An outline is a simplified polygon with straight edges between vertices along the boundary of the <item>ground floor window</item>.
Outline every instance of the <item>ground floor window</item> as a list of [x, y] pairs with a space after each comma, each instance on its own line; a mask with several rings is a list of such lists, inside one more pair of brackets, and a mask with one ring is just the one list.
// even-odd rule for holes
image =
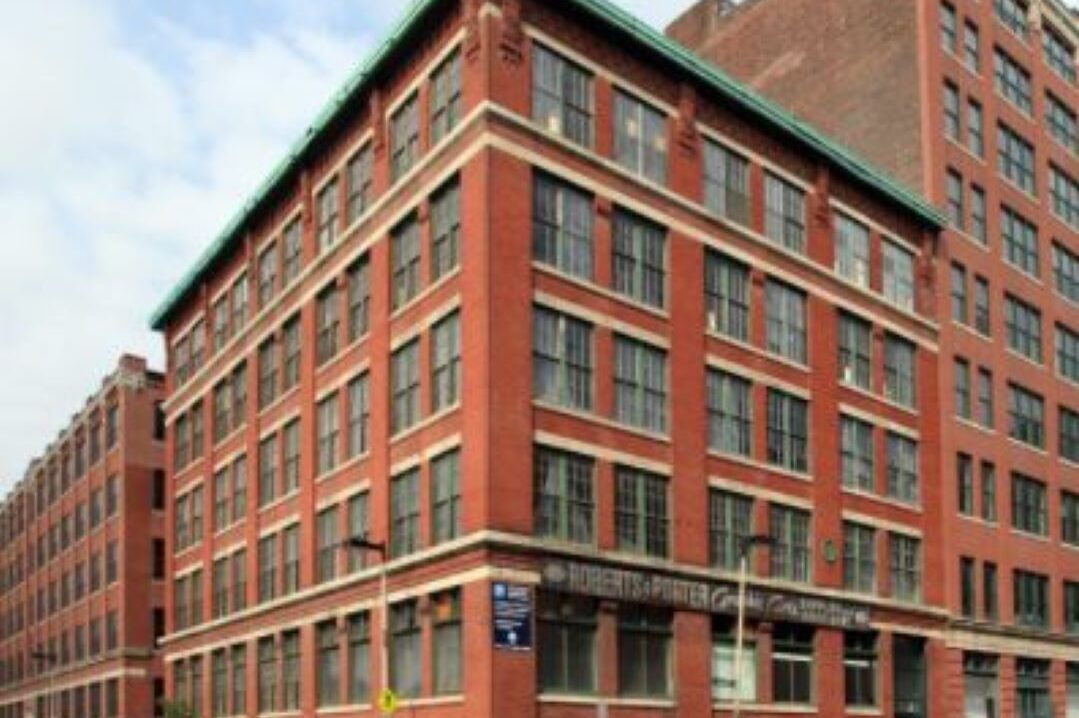
[[813, 683], [814, 631], [813, 627], [797, 624], [776, 624], [773, 634], [773, 700], [777, 703], [811, 704], [813, 699], [812, 687]]
[[845, 700], [848, 707], [871, 707], [877, 704], [877, 634], [870, 632], [846, 632], [844, 636], [844, 655]]
[[893, 641], [893, 676], [894, 714], [896, 718], [923, 718], [926, 714], [926, 685], [925, 643], [923, 639], [905, 636], [894, 636]]
[[1016, 686], [1017, 694], [1016, 698], [1018, 718], [1048, 718], [1052, 715], [1049, 686], [1049, 661], [1019, 658], [1016, 662]]
[[664, 697], [671, 695], [670, 655], [671, 651], [673, 614], [670, 610], [631, 604], [620, 606], [618, 622], [618, 644], [619, 690], [622, 695]]
[[1066, 718], [1079, 718], [1079, 663], [1068, 663], [1066, 678], [1067, 676], [1066, 694], [1067, 698], [1066, 713]]
[[714, 701], [724, 703], [732, 702], [738, 694], [742, 703], [752, 703], [757, 701], [757, 654], [756, 643], [753, 636], [747, 635], [743, 639], [741, 670], [738, 671], [736, 653], [736, 622], [731, 618], [715, 616], [713, 621], [712, 666], [712, 696]]
[[391, 641], [390, 646], [390, 676], [392, 689], [401, 697], [417, 697], [420, 693], [421, 627], [418, 606], [416, 600], [402, 602], [391, 607], [390, 624]]
[[596, 692], [596, 659], [597, 603], [592, 599], [566, 596], [562, 594], [539, 592], [537, 600], [537, 613], [538, 681], [540, 692], [576, 694], [587, 694]]
[[996, 656], [977, 653], [965, 653], [964, 658], [964, 718], [997, 718], [999, 701], [998, 676], [998, 660]]

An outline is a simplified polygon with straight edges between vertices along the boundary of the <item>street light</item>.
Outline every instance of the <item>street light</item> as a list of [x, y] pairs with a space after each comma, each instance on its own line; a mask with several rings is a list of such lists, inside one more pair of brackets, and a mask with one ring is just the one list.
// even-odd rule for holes
[[757, 534], [743, 537], [739, 545], [738, 611], [737, 621], [734, 676], [734, 698], [732, 714], [734, 718], [739, 718], [741, 707], [741, 689], [744, 642], [745, 601], [748, 565], [748, 558], [752, 548], [759, 546], [771, 547], [776, 543], [775, 539], [768, 535]]
[[380, 557], [380, 609], [382, 617], [380, 629], [381, 635], [380, 658], [382, 691], [389, 690], [388, 661], [389, 627], [387, 580], [388, 544], [384, 541], [379, 542], [371, 540], [365, 535], [350, 537], [344, 543], [344, 548], [378, 553]]
[[50, 651], [39, 651], [32, 651], [30, 655], [32, 660], [46, 663], [49, 670], [48, 681], [48, 690], [46, 698], [46, 711], [47, 715], [43, 718], [53, 718], [56, 714], [54, 703], [54, 683], [55, 673], [53, 669], [58, 661], [58, 657], [57, 653]]

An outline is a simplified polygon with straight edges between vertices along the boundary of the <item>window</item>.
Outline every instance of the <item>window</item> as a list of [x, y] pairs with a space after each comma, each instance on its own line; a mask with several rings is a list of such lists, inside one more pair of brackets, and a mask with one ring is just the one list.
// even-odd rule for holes
[[267, 637], [258, 640], [258, 711], [263, 712], [275, 712], [277, 708], [277, 665], [276, 650], [273, 637]]
[[277, 289], [278, 253], [276, 243], [271, 243], [270, 247], [263, 251], [258, 260], [258, 292], [260, 309], [266, 307], [272, 300]]
[[749, 341], [750, 282], [749, 270], [747, 266], [715, 251], [708, 249], [705, 258], [705, 300], [708, 330], [719, 333], [743, 342]]
[[592, 544], [594, 535], [593, 461], [586, 457], [537, 446], [534, 453], [534, 503], [535, 529], [537, 536], [579, 543]]
[[319, 251], [324, 252], [333, 246], [337, 237], [338, 215], [338, 186], [336, 176], [326, 184], [318, 193], [316, 198], [317, 210], [317, 225], [316, 229]]
[[667, 697], [671, 692], [671, 647], [673, 636], [673, 616], [670, 610], [633, 604], [624, 604], [619, 607], [618, 624], [618, 663], [619, 693], [624, 696]]
[[711, 489], [709, 493], [709, 501], [711, 560], [713, 566], [729, 571], [739, 570], [742, 543], [751, 533], [753, 498], [721, 490]]
[[971, 403], [970, 374], [970, 366], [966, 359], [956, 357], [953, 364], [954, 372], [953, 380], [954, 408], [956, 416], [965, 419], [970, 419], [972, 415]]
[[983, 461], [980, 466], [981, 486], [982, 518], [988, 522], [996, 522], [997, 518], [996, 499], [996, 474], [995, 465], [990, 462]]
[[442, 695], [460, 693], [462, 686], [462, 618], [460, 593], [457, 589], [443, 592], [430, 597], [433, 607], [432, 644], [432, 668], [433, 694]]
[[1048, 578], [1043, 575], [1022, 570], [1015, 570], [1013, 578], [1014, 596], [1014, 617], [1016, 625], [1031, 628], [1049, 628], [1049, 613]]
[[769, 388], [767, 396], [767, 457], [769, 463], [795, 472], [805, 472], [808, 468], [808, 402], [776, 389]]
[[964, 39], [964, 62], [968, 68], [974, 73], [978, 73], [980, 68], [980, 45], [979, 30], [977, 26], [968, 20], [965, 24]]
[[590, 73], [574, 63], [538, 43], [533, 43], [532, 118], [549, 131], [562, 135], [574, 143], [591, 148], [593, 135], [593, 80]]
[[770, 278], [765, 285], [765, 294], [768, 351], [801, 364], [806, 364], [806, 297], [803, 292]]
[[1057, 324], [1055, 337], [1057, 370], [1060, 375], [1074, 382], [1079, 382], [1079, 334], [1060, 324]]
[[851, 314], [840, 312], [837, 317], [838, 325], [838, 351], [839, 379], [844, 383], [868, 390], [871, 389], [871, 327], [869, 323]]
[[1074, 154], [1079, 153], [1079, 120], [1075, 111], [1070, 109], [1068, 105], [1051, 93], [1047, 91], [1045, 104], [1046, 122], [1050, 135], [1066, 149]]
[[596, 640], [598, 620], [597, 602], [593, 599], [538, 591], [536, 610], [538, 688], [542, 692], [560, 694], [591, 694], [597, 690], [597, 663]]
[[884, 342], [884, 394], [887, 399], [904, 406], [913, 407], [915, 403], [915, 348], [913, 344], [905, 340], [890, 334], [886, 334]]
[[921, 601], [921, 543], [919, 539], [905, 535], [892, 533], [889, 537], [890, 580], [892, 591], [892, 597], [900, 601], [917, 602]]
[[617, 163], [646, 179], [661, 185], [667, 182], [667, 118], [662, 113], [620, 90], [614, 90], [614, 156]]
[[393, 182], [400, 180], [414, 165], [419, 158], [420, 148], [419, 125], [419, 102], [417, 93], [412, 93], [393, 114], [390, 120], [391, 132], [391, 177]]
[[297, 316], [286, 322], [283, 328], [284, 360], [283, 389], [286, 391], [297, 385], [299, 381], [300, 361], [301, 350], [299, 317]]
[[258, 396], [260, 409], [264, 409], [271, 405], [278, 397], [278, 369], [277, 365], [278, 345], [275, 339], [271, 338], [259, 346], [258, 364], [259, 368], [259, 389]]
[[368, 333], [370, 324], [370, 265], [369, 256], [365, 254], [347, 270], [348, 298], [348, 324], [349, 341], [354, 342]]
[[292, 283], [299, 275], [302, 264], [302, 232], [300, 219], [296, 219], [289, 224], [284, 231], [283, 238], [283, 252], [284, 256], [283, 267], [283, 279], [286, 286]]
[[811, 704], [813, 696], [814, 629], [809, 626], [779, 623], [775, 625], [773, 632], [773, 653], [772, 657], [773, 689], [773, 702], [785, 704]]
[[1052, 249], [1055, 285], [1058, 292], [1070, 301], [1079, 303], [1079, 258], [1061, 245], [1053, 242]]
[[975, 564], [974, 560], [968, 557], [960, 557], [960, 609], [963, 617], [968, 618], [973, 618], [975, 613]]
[[618, 209], [614, 212], [613, 225], [613, 257], [612, 280], [615, 291], [647, 305], [662, 308], [665, 304], [666, 258], [666, 230], [626, 210]]
[[390, 551], [392, 557], [396, 558], [413, 553], [420, 548], [419, 469], [412, 469], [392, 478], [391, 482], [390, 511], [391, 524], [390, 528], [391, 534]]
[[1044, 445], [1044, 400], [1038, 395], [1015, 384], [1010, 384], [1008, 388], [1009, 424], [1009, 437], [1041, 449]]
[[431, 237], [431, 272], [433, 282], [448, 274], [458, 266], [461, 227], [460, 212], [460, 188], [457, 180], [444, 187], [431, 198], [430, 207]]
[[984, 336], [991, 336], [990, 298], [990, 293], [988, 280], [980, 276], [975, 276], [974, 281], [974, 302], [973, 321], [975, 330]]
[[1022, 658], [1017, 658], [1015, 663], [1016, 681], [1016, 715], [1022, 718], [1050, 718], [1052, 711], [1052, 706], [1050, 692], [1050, 662], [1046, 660], [1038, 660]]
[[1046, 23], [1041, 26], [1043, 37], [1043, 52], [1046, 64], [1070, 84], [1075, 85], [1077, 78], [1077, 74], [1075, 58], [1075, 49], [1068, 44], [1054, 28]]
[[[1005, 295], [1005, 325], [1009, 348], [1038, 363], [1042, 362], [1042, 344], [1041, 315], [1039, 310], [1010, 295]], [[1061, 347], [1059, 329], [1058, 330], [1058, 352]]]
[[229, 565], [227, 559], [219, 559], [214, 561], [212, 571], [212, 614], [213, 618], [220, 618], [228, 614], [228, 589]]
[[968, 324], [969, 320], [966, 271], [962, 265], [953, 262], [951, 269], [951, 317], [953, 321], [962, 324]]
[[336, 286], [329, 286], [317, 298], [317, 360], [320, 365], [330, 360], [337, 354], [338, 348], [339, 325], [338, 310], [339, 301]]
[[283, 694], [282, 707], [286, 710], [294, 710], [299, 707], [300, 685], [300, 638], [298, 629], [285, 632], [281, 634], [282, 672], [282, 682]]
[[[368, 536], [368, 496], [366, 492], [352, 497], [348, 500], [348, 519], [347, 538], [360, 538]], [[348, 571], [354, 572], [366, 566], [366, 555], [364, 551], [348, 550]]]
[[300, 439], [299, 432], [300, 424], [298, 418], [285, 426], [283, 435], [284, 451], [283, 490], [288, 495], [299, 488], [299, 465]]
[[299, 524], [293, 524], [285, 529], [282, 534], [283, 550], [282, 579], [282, 595], [289, 595], [299, 590], [300, 576], [300, 545]]
[[435, 324], [431, 331], [432, 373], [431, 381], [432, 401], [432, 411], [438, 411], [453, 406], [459, 399], [461, 375], [460, 358], [460, 315], [455, 312]]
[[707, 396], [709, 448], [722, 453], [750, 456], [752, 452], [752, 412], [751, 385], [749, 381], [730, 373], [709, 369], [707, 373]]
[[336, 468], [338, 462], [339, 452], [338, 440], [339, 432], [339, 423], [338, 398], [336, 392], [330, 396], [318, 402], [316, 411], [318, 445], [317, 464], [317, 475], [322, 475]]
[[771, 577], [783, 580], [808, 583], [811, 577], [810, 516], [809, 512], [789, 507], [773, 504], [770, 508], [770, 536], [774, 542], [770, 550], [771, 562]]
[[955, 54], [958, 46], [957, 31], [957, 17], [955, 9], [953, 6], [945, 2], [940, 5], [941, 12], [940, 23], [942, 48], [951, 54]]
[[455, 50], [434, 72], [431, 77], [429, 104], [430, 108], [430, 128], [431, 144], [435, 145], [448, 135], [457, 125], [460, 119], [461, 109], [461, 58], [459, 50]]
[[1007, 207], [1001, 207], [1001, 233], [1005, 260], [1020, 270], [1034, 277], [1038, 277], [1040, 273], [1039, 262], [1038, 232], [1037, 228], [1014, 211]]
[[994, 50], [994, 82], [996, 91], [1026, 114], [1031, 115], [1033, 109], [1030, 73], [999, 47]]
[[244, 425], [246, 418], [247, 396], [247, 380], [246, 363], [242, 363], [233, 370], [231, 379], [232, 387], [232, 426], [234, 430]]
[[945, 137], [958, 143], [960, 132], [960, 102], [958, 89], [951, 81], [946, 81], [943, 86], [943, 128]]
[[844, 652], [843, 656], [845, 695], [845, 702], [847, 707], [871, 707], [876, 705], [878, 664], [877, 647], [877, 634], [870, 632], [845, 632], [844, 637]]
[[650, 431], [663, 432], [667, 431], [667, 359], [664, 351], [626, 337], [615, 335], [614, 400], [614, 414], [617, 421]]
[[1000, 699], [998, 677], [998, 658], [984, 654], [965, 652], [963, 658], [964, 705], [963, 715], [972, 718], [996, 718]]
[[870, 278], [869, 237], [869, 228], [839, 212], [835, 221], [835, 271], [842, 277], [862, 287], [868, 287]]
[[748, 225], [750, 218], [750, 199], [748, 182], [749, 172], [749, 163], [745, 158], [722, 146], [709, 140], [704, 140], [703, 172], [704, 194], [705, 205], [714, 213], [743, 225]]
[[533, 258], [538, 262], [548, 265], [568, 274], [585, 279], [591, 279], [593, 274], [593, 232], [592, 199], [589, 195], [567, 184], [546, 175], [537, 173], [534, 179], [533, 216]]
[[419, 385], [418, 340], [414, 340], [394, 351], [391, 357], [392, 397], [392, 433], [396, 434], [414, 425], [419, 419], [420, 406]]
[[338, 536], [338, 514], [337, 507], [333, 506], [319, 512], [316, 518], [317, 524], [318, 551], [317, 556], [317, 581], [321, 583], [333, 580], [337, 574], [337, 560], [340, 543]]
[[391, 605], [390, 618], [390, 684], [395, 693], [406, 698], [418, 696], [420, 691], [421, 669], [421, 630], [420, 617], [417, 602], [413, 600]]
[[1044, 536], [1048, 534], [1047, 501], [1047, 493], [1045, 484], [1033, 478], [1017, 473], [1012, 474], [1012, 522], [1014, 528], [1032, 534]]
[[348, 699], [351, 704], [358, 704], [368, 702], [371, 693], [369, 669], [370, 665], [370, 648], [371, 642], [369, 613], [359, 613], [348, 616]]
[[316, 679], [317, 703], [319, 707], [339, 705], [340, 701], [340, 647], [338, 641], [338, 631], [336, 618], [317, 624], [315, 628], [315, 636], [317, 655]]
[[[1079, 632], [1079, 583], [1072, 581], [1064, 580], [1064, 616], [1065, 630], [1069, 633], [1073, 634]], [[1075, 676], [1070, 676], [1073, 680]]]
[[392, 305], [393, 309], [401, 308], [418, 295], [421, 281], [420, 272], [420, 229], [418, 219], [414, 215], [406, 219], [391, 232]]
[[232, 319], [232, 329], [234, 334], [240, 332], [246, 325], [248, 314], [248, 283], [246, 273], [234, 282], [231, 291]]
[[805, 252], [805, 234], [806, 230], [805, 207], [805, 193], [793, 185], [769, 173], [765, 177], [765, 233], [767, 237], [784, 248], [801, 254]]
[[1075, 463], [1079, 463], [1079, 414], [1065, 407], [1059, 407], [1059, 453], [1062, 459]]
[[533, 391], [536, 398], [577, 409], [590, 410], [592, 406], [592, 327], [587, 323], [545, 308], [535, 307], [533, 313]]
[[668, 552], [669, 515], [668, 508], [667, 478], [640, 470], [620, 466], [615, 468], [615, 527], [619, 550], [659, 557], [666, 557]]
[[1013, 130], [1001, 123], [998, 127], [998, 172], [1028, 194], [1035, 195], [1035, 152], [1033, 146]]
[[885, 241], [881, 243], [882, 251], [883, 279], [882, 283], [884, 297], [895, 306], [908, 312], [914, 310], [914, 257], [910, 252], [890, 242]]
[[873, 426], [866, 422], [846, 416], [840, 416], [840, 458], [842, 483], [846, 487], [869, 492], [874, 491], [875, 486]]
[[843, 522], [843, 585], [845, 589], [863, 593], [874, 593], [876, 589], [876, 544], [875, 529], [851, 522]]
[[997, 578], [997, 569], [996, 564], [989, 562], [983, 562], [983, 578], [982, 582], [983, 600], [983, 615], [986, 620], [993, 621], [997, 621], [998, 611]]
[[259, 540], [258, 547], [259, 579], [259, 602], [266, 602], [276, 597], [277, 593], [277, 583], [276, 568], [277, 564], [276, 553], [276, 536], [268, 536]]
[[352, 458], [365, 454], [369, 448], [369, 431], [370, 409], [369, 384], [368, 376], [366, 373], [349, 382], [348, 387], [348, 456]]
[[373, 177], [373, 153], [372, 148], [369, 143], [359, 151], [349, 160], [346, 171], [347, 193], [347, 211], [349, 224], [355, 222], [368, 208], [372, 199]]
[[720, 616], [712, 616], [712, 697], [715, 702], [730, 703], [738, 696], [743, 703], [753, 703], [757, 701], [757, 686], [758, 656], [756, 644], [751, 635], [744, 637], [741, 674], [737, 674], [736, 643], [736, 627], [733, 620]]
[[984, 428], [992, 428], [994, 423], [993, 378], [991, 372], [984, 368], [979, 368], [978, 372], [977, 405], [978, 409], [977, 420]]
[[972, 236], [985, 246], [988, 242], [987, 213], [987, 203], [985, 191], [980, 187], [976, 185], [970, 185], [971, 209], [971, 225], [970, 232]]
[[432, 543], [437, 544], [454, 539], [461, 534], [461, 514], [460, 455], [458, 451], [452, 451], [436, 458], [432, 461], [430, 470], [431, 476], [432, 527], [431, 531]]
[[963, 177], [954, 170], [948, 169], [946, 176], [946, 207], [949, 222], [954, 229], [965, 230], [965, 213], [963, 195]]
[[246, 606], [247, 573], [246, 570], [246, 550], [242, 549], [233, 554], [232, 558], [233, 578], [233, 611], [242, 611]]
[[1028, 33], [1027, 6], [1025, 0], [994, 0], [994, 6], [997, 19], [1006, 27], [1014, 33], [1025, 39]]
[[228, 715], [227, 703], [228, 697], [227, 690], [228, 670], [225, 650], [215, 650], [211, 656], [212, 666], [211, 695], [212, 715], [216, 717]]
[[1059, 169], [1054, 165], [1050, 165], [1049, 184], [1051, 204], [1053, 213], [1069, 226], [1079, 231], [1079, 180], [1074, 179]]

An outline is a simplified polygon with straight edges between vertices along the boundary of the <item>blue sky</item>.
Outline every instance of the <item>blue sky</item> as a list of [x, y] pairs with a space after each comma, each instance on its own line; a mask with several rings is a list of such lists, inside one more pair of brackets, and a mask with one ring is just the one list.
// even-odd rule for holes
[[[152, 309], [321, 108], [323, 103], [378, 41], [406, 5], [404, 0], [186, 0], [179, 2], [135, 0], [0, 0], [0, 94], [4, 99], [0, 130], [0, 207], [5, 238], [0, 244], [0, 311], [5, 331], [0, 353], [0, 489], [5, 491], [54, 437], [125, 350], [143, 354], [159, 367], [164, 357], [160, 341], [145, 325]], [[623, 4], [654, 24], [663, 25], [690, 1], [626, 0]]]

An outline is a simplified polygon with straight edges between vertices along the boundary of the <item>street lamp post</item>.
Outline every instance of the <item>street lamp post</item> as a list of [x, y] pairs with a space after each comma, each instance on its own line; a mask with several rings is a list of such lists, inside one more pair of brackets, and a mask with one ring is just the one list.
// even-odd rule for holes
[[31, 654], [31, 659], [39, 662], [45, 663], [49, 671], [48, 678], [48, 684], [46, 700], [46, 716], [42, 718], [55, 718], [56, 713], [54, 702], [54, 667], [58, 660], [58, 656], [55, 652], [47, 651], [33, 651]]
[[749, 554], [754, 546], [774, 546], [775, 540], [769, 535], [750, 535], [742, 538], [739, 547], [738, 609], [736, 636], [734, 675], [734, 697], [732, 714], [734, 718], [739, 718], [741, 707], [741, 689], [744, 640], [745, 604]]
[[383, 691], [389, 689], [388, 663], [389, 631], [388, 625], [389, 621], [387, 583], [388, 544], [384, 541], [378, 542], [368, 539], [366, 535], [351, 537], [345, 542], [345, 546], [351, 549], [378, 553], [380, 557], [380, 609], [382, 618], [380, 629], [381, 636], [380, 649], [381, 682]]

